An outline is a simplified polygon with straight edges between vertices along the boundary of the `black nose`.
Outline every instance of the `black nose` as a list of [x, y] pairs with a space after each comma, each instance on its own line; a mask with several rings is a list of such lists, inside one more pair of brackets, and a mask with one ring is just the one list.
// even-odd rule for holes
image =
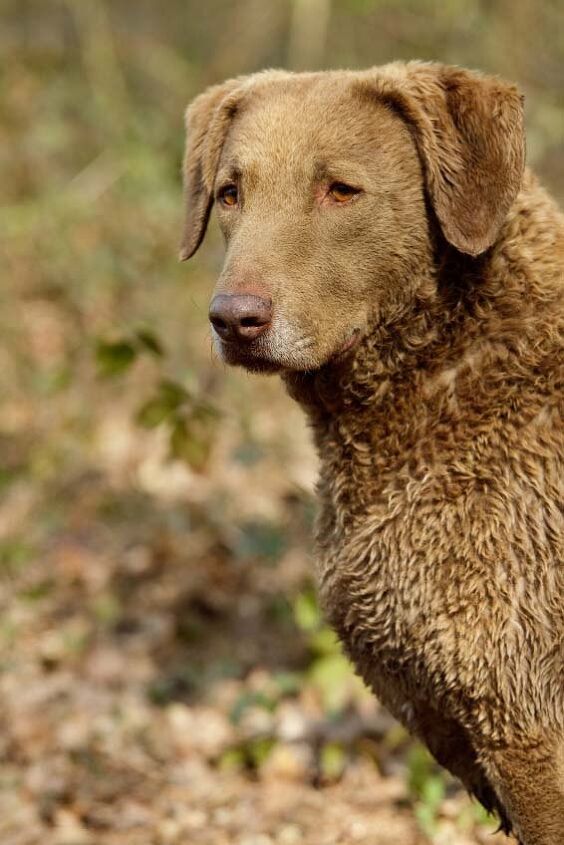
[[255, 295], [247, 294], [218, 294], [211, 302], [209, 313], [209, 319], [217, 333], [225, 340], [236, 340], [249, 341], [253, 340], [265, 331], [272, 319], [272, 301]]

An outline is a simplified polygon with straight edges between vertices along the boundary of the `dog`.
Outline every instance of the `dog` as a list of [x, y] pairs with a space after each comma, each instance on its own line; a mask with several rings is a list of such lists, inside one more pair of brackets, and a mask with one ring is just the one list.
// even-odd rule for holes
[[434, 756], [524, 845], [564, 845], [564, 644], [562, 354], [564, 267], [564, 216], [524, 163], [523, 98], [516, 87], [495, 77], [436, 63], [399, 62], [367, 70], [302, 73], [267, 71], [227, 81], [204, 92], [188, 108], [184, 174], [186, 217], [180, 258], [192, 257], [202, 241], [213, 206], [226, 241], [226, 260], [208, 312], [220, 358], [254, 372], [279, 373], [309, 418], [321, 463], [317, 539], [319, 590], [323, 608], [360, 675], [398, 719], [425, 742]]

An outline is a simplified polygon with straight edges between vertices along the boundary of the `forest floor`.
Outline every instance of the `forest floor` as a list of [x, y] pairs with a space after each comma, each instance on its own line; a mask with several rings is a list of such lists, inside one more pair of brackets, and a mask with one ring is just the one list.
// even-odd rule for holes
[[[494, 845], [494, 825], [380, 707], [355, 676], [321, 618], [315, 599], [311, 537], [316, 463], [301, 416], [276, 382], [219, 372], [214, 401], [222, 408], [204, 463], [195, 470], [184, 461], [169, 459], [165, 432], [136, 426], [133, 409], [152, 363], [141, 363], [131, 385], [98, 383], [86, 377], [46, 398], [25, 391], [5, 402], [3, 414], [3, 493], [0, 509], [0, 840], [3, 845], [400, 845]], [[56, 345], [57, 309], [36, 305], [29, 344]]]
[[[492, 843], [493, 822], [484, 825], [482, 814], [381, 709], [356, 679], [319, 616], [311, 585], [304, 455], [293, 463], [264, 455], [253, 464], [220, 462], [206, 479], [164, 459], [160, 438], [137, 437], [134, 429], [105, 419], [99, 466], [76, 470], [76, 478], [45, 501], [21, 479], [11, 484], [0, 509], [2, 525], [19, 525], [18, 538], [4, 541], [4, 575], [0, 592], [0, 841], [5, 845], [284, 845], [403, 845]], [[32, 548], [37, 519], [49, 522], [41, 547]]]

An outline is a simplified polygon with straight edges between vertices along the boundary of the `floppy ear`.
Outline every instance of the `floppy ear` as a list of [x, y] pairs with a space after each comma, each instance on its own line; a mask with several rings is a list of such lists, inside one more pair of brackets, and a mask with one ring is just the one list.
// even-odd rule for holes
[[392, 103], [412, 127], [424, 169], [427, 191], [445, 238], [461, 252], [476, 256], [488, 249], [495, 241], [501, 226], [520, 189], [525, 161], [525, 150], [523, 124], [523, 97], [515, 86], [493, 77], [449, 66], [412, 62], [405, 65], [394, 64], [383, 69], [383, 75], [377, 84], [386, 100]]
[[183, 173], [185, 204], [185, 218], [180, 255], [180, 260], [186, 260], [196, 252], [204, 237], [213, 201], [212, 190], [220, 155], [231, 118], [235, 112], [238, 99], [236, 95], [244, 84], [245, 78], [232, 79], [208, 89], [191, 103], [186, 112], [186, 125], [187, 137], [183, 167]]

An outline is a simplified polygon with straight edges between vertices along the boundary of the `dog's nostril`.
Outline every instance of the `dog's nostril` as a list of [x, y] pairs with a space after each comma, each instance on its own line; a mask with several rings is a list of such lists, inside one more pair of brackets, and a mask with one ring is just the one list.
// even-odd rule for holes
[[227, 328], [227, 324], [224, 320], [219, 317], [215, 316], [210, 316], [210, 321], [215, 328], [218, 329], [225, 329]]
[[269, 321], [268, 318], [264, 318], [258, 315], [254, 315], [252, 316], [244, 317], [240, 319], [240, 325], [243, 327], [258, 327], [262, 326]]

